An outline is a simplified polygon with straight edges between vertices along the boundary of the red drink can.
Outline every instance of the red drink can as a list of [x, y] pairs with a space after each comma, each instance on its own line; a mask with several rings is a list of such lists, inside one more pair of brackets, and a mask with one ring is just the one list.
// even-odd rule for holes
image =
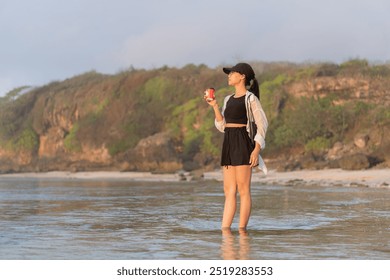
[[213, 88], [208, 88], [205, 92], [205, 96], [207, 101], [211, 101], [215, 99], [215, 89]]

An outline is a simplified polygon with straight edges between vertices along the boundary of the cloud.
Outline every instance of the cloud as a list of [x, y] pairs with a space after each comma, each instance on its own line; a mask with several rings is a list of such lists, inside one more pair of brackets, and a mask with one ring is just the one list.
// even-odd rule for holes
[[[267, 30], [256, 41], [254, 45], [259, 51], [261, 59], [272, 60], [288, 60], [298, 62], [309, 60], [341, 62], [351, 58], [359, 57], [371, 60], [380, 60], [384, 61], [390, 59], [389, 47], [390, 37], [389, 21], [385, 11], [390, 9], [389, 3], [380, 0], [373, 2], [360, 0], [354, 1], [336, 1], [330, 0], [325, 2], [302, 0], [277, 12], [273, 12], [277, 17], [264, 19], [263, 24], [267, 26]], [[290, 10], [287, 14], [285, 9]], [[284, 6], [280, 3], [280, 8]]]
[[[230, 36], [226, 36], [225, 27], [222, 23], [210, 25], [209, 24], [199, 23], [200, 24], [163, 25], [155, 26], [141, 35], [129, 37], [122, 45], [116, 56], [117, 62], [126, 65], [132, 65], [136, 67], [144, 67], [149, 68], [163, 65], [178, 66], [189, 63], [204, 63], [210, 65], [216, 65], [224, 60], [234, 52], [240, 52], [233, 40]], [[232, 34], [240, 33], [241, 26], [239, 24], [229, 30]]]
[[[198, 7], [186, 18], [181, 14], [175, 19], [167, 17], [164, 22], [156, 22], [149, 26], [145, 31], [135, 35], [128, 36], [111, 56], [116, 65], [120, 65], [125, 68], [129, 66], [152, 68], [164, 65], [175, 66], [181, 66], [188, 63], [203, 63], [213, 66], [220, 64], [235, 62], [239, 60], [259, 60], [272, 61], [285, 60], [300, 62], [309, 60], [341, 62], [351, 58], [359, 57], [382, 61], [390, 59], [388, 46], [390, 41], [388, 34], [389, 21], [383, 13], [384, 9], [390, 5], [385, 1], [378, 0], [374, 3], [361, 0], [353, 1], [349, 0], [341, 2], [330, 0], [326, 2], [302, 0], [303, 1], [280, 1], [276, 3], [271, 1], [243, 1], [243, 5], [236, 9], [227, 6], [232, 2], [224, 2], [226, 5], [212, 7], [212, 13], [201, 14]], [[200, 15], [199, 20], [195, 20], [194, 15]]]

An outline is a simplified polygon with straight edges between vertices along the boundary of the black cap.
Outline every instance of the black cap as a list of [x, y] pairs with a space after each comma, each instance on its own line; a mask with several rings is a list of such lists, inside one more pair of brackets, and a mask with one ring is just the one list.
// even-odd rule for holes
[[226, 74], [229, 74], [231, 72], [237, 72], [246, 76], [246, 78], [247, 82], [248, 82], [255, 78], [255, 74], [252, 68], [249, 64], [245, 63], [239, 63], [234, 66], [230, 68], [228, 68], [224, 67], [223, 70]]

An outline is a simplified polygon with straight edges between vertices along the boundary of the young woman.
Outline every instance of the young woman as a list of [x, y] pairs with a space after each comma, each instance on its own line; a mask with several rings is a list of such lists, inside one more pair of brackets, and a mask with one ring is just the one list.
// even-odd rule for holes
[[[246, 63], [240, 63], [230, 68], [223, 68], [223, 70], [228, 76], [228, 84], [236, 89], [234, 94], [228, 95], [224, 100], [222, 111], [220, 111], [216, 100], [207, 101], [213, 108], [215, 115], [215, 124], [218, 130], [224, 133], [224, 140], [222, 149], [221, 164], [223, 170], [225, 202], [222, 223], [222, 229], [230, 229], [236, 210], [236, 197], [238, 192], [240, 196], [240, 209], [239, 230], [246, 229], [249, 219], [251, 211], [251, 197], [250, 188], [252, 171], [252, 167], [258, 166], [265, 174], [267, 170], [260, 156], [260, 152], [265, 146], [265, 136], [268, 125], [267, 120], [259, 100], [259, 87], [252, 67]], [[254, 143], [251, 142], [250, 133], [251, 120], [253, 120], [257, 127], [257, 131], [254, 137]]]

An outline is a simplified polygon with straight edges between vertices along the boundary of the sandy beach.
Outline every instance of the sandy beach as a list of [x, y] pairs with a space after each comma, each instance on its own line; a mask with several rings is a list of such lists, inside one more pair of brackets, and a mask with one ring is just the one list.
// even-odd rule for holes
[[[266, 176], [260, 172], [255, 172], [252, 178], [252, 182], [268, 185], [274, 184], [279, 185], [297, 185], [297, 184], [329, 186], [372, 187], [390, 188], [390, 169], [376, 169], [352, 171], [347, 171], [339, 169], [328, 169], [324, 170], [304, 170], [288, 172], [278, 172], [274, 170], [270, 170]], [[25, 173], [1, 174], [0, 179], [13, 178], [38, 179], [77, 179], [94, 180], [98, 179], [117, 180], [144, 181], [150, 181], [155, 182], [162, 181], [167, 182], [190, 181], [193, 177], [188, 173], [157, 174], [149, 172], [123, 172], [109, 171], [87, 172], [72, 172], [54, 171], [56, 172], [38, 173]], [[211, 180], [222, 181], [222, 170], [216, 170], [216, 171], [204, 173], [204, 180]]]
[[[377, 187], [390, 188], [390, 169], [373, 169], [367, 170], [349, 171], [338, 169], [326, 169], [322, 170], [305, 170], [286, 172], [278, 172], [274, 170], [270, 170], [266, 176], [260, 172], [253, 173], [252, 182], [256, 182], [268, 185], [272, 184], [281, 185], [295, 185], [299, 184], [329, 186], [343, 186]], [[205, 174], [205, 179], [209, 179], [222, 180], [222, 172], [210, 172]]]

